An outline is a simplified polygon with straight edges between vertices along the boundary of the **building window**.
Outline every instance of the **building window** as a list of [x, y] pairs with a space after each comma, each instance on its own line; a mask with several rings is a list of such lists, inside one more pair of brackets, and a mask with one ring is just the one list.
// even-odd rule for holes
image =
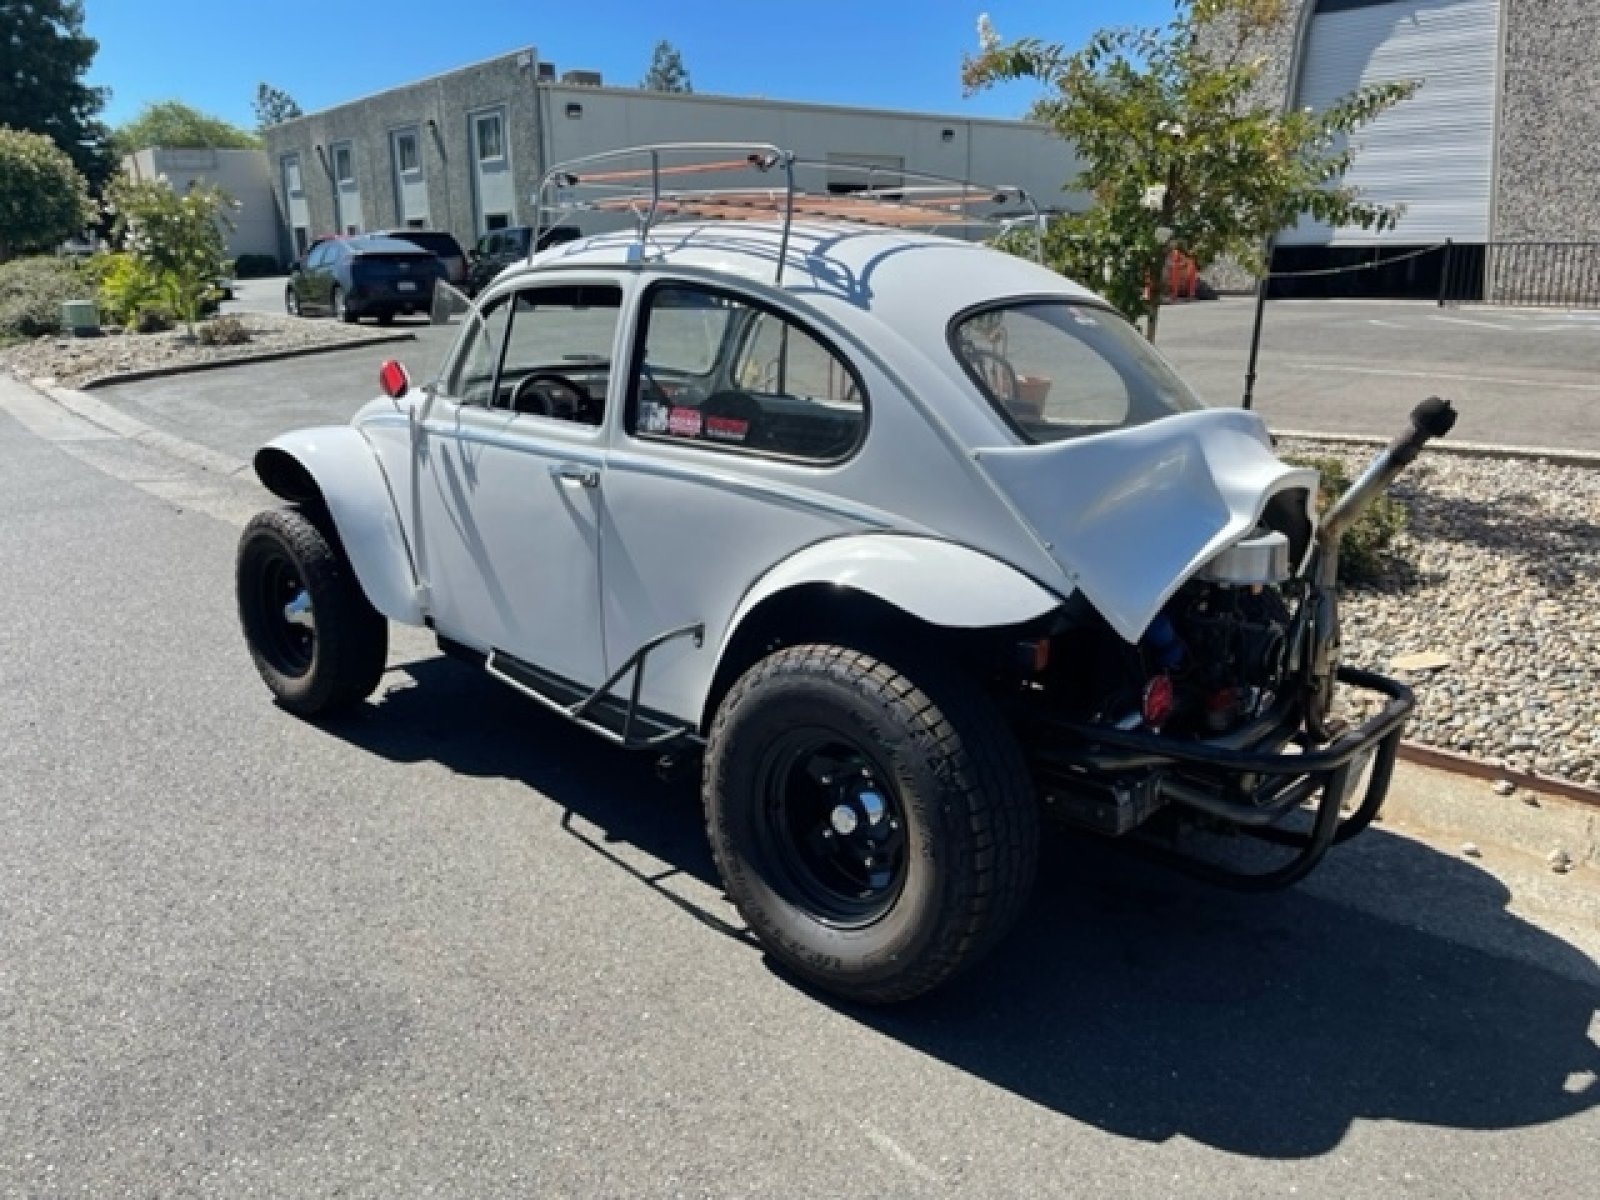
[[477, 157], [480, 162], [489, 162], [504, 159], [503, 128], [502, 119], [499, 113], [479, 115], [475, 120], [475, 131], [477, 147]]
[[511, 222], [508, 214], [502, 213], [486, 214], [485, 221], [486, 230], [498, 230], [508, 228]]
[[303, 195], [299, 155], [286, 155], [282, 160], [282, 169], [286, 194], [295, 197]]
[[349, 184], [354, 182], [352, 149], [349, 143], [342, 143], [333, 147], [333, 161], [334, 175], [337, 182], [341, 184]]
[[420, 166], [417, 138], [414, 132], [404, 132], [396, 135], [395, 146], [399, 170], [404, 174], [418, 173]]

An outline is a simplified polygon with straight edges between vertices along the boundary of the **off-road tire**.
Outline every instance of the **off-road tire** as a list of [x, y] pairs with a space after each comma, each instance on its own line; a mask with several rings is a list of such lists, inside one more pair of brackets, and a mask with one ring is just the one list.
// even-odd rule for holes
[[[240, 539], [236, 563], [236, 593], [240, 620], [253, 661], [269, 689], [285, 709], [308, 719], [358, 704], [374, 691], [385, 668], [388, 638], [388, 623], [370, 604], [344, 554], [327, 514], [292, 508], [263, 511], [248, 523]], [[309, 641], [284, 616], [283, 609], [296, 585], [308, 595], [315, 625]]]
[[[1037, 868], [1040, 813], [1019, 747], [988, 699], [963, 682], [934, 671], [919, 671], [919, 684], [880, 658], [836, 645], [802, 645], [778, 651], [752, 667], [730, 690], [713, 721], [704, 761], [703, 790], [708, 836], [727, 893], [760, 942], [779, 963], [812, 985], [852, 1000], [871, 1003], [901, 1002], [931, 989], [979, 959], [1007, 932], [1027, 903]], [[841, 924], [809, 900], [770, 845], [775, 818], [770, 786], [772, 754], [808, 727], [858, 743], [893, 792], [906, 834], [902, 884], [882, 912], [865, 921]]]

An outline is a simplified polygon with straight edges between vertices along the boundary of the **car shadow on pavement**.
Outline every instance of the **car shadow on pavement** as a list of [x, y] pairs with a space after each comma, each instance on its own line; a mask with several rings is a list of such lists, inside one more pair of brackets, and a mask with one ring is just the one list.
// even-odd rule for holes
[[[1045, 839], [1039, 889], [1017, 930], [978, 970], [909, 1005], [875, 1010], [817, 996], [850, 1020], [1063, 1115], [1122, 1136], [1155, 1142], [1182, 1136], [1234, 1153], [1267, 1158], [1306, 1158], [1334, 1150], [1356, 1122], [1382, 1120], [1470, 1130], [1513, 1129], [1561, 1120], [1600, 1105], [1600, 968], [1584, 953], [1506, 911], [1510, 893], [1485, 870], [1378, 828], [1336, 851], [1310, 880], [1285, 894], [1250, 896], [1218, 891], [1099, 842], [1059, 834]], [[743, 931], [664, 888], [607, 847], [632, 847], [717, 889], [693, 778], [661, 782], [649, 756], [614, 749], [460, 664], [433, 658], [402, 666], [418, 686], [391, 685], [374, 707], [328, 731], [379, 755], [401, 761], [433, 760], [464, 774], [519, 779], [577, 818], [601, 834], [580, 836], [627, 875], [721, 932], [748, 941]]]

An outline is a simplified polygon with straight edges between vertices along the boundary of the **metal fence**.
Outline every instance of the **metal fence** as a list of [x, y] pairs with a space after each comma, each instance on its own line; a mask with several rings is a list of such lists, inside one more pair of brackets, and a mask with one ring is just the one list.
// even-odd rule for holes
[[1600, 242], [1520, 242], [1465, 245], [1447, 244], [1442, 248], [1439, 305], [1482, 303], [1518, 307], [1600, 308]]

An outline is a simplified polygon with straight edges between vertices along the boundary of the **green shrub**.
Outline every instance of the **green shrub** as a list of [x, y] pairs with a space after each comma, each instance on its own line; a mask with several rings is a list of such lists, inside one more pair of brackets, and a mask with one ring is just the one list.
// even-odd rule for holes
[[274, 276], [282, 273], [277, 256], [265, 254], [242, 254], [235, 261], [233, 271], [234, 278], [243, 279], [258, 278]]
[[221, 316], [199, 327], [197, 338], [202, 344], [214, 346], [244, 344], [251, 340], [251, 333], [236, 316]]
[[168, 306], [168, 290], [161, 276], [143, 258], [124, 252], [97, 254], [91, 261], [89, 269], [98, 282], [98, 293], [101, 310], [108, 322], [127, 327], [135, 327], [143, 310]]
[[151, 334], [172, 330], [174, 323], [174, 316], [170, 309], [157, 304], [140, 307], [130, 326], [139, 334]]
[[61, 304], [66, 301], [93, 298], [93, 285], [70, 260], [47, 257], [19, 259], [0, 265], [0, 337], [10, 338], [29, 337], [59, 332]]
[[[1384, 494], [1376, 498], [1361, 514], [1341, 538], [1338, 578], [1342, 583], [1370, 583], [1382, 578], [1388, 565], [1396, 559], [1391, 543], [1406, 527], [1408, 515], [1404, 506], [1390, 495]], [[1320, 474], [1318, 509], [1325, 513], [1350, 484], [1350, 476], [1342, 461], [1329, 457], [1292, 457], [1285, 460], [1295, 465], [1315, 468]]]

